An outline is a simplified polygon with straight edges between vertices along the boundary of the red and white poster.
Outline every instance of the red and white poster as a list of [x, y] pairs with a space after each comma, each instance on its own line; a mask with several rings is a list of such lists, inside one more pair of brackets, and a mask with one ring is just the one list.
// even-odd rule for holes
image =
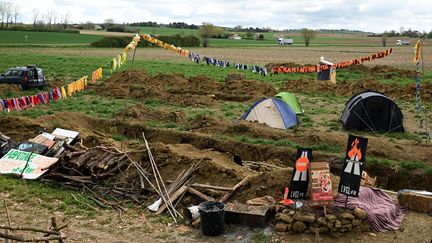
[[47, 171], [47, 170], [43, 168], [47, 168], [58, 161], [58, 158], [54, 158], [48, 157], [33, 153], [12, 149], [5, 155], [0, 159], [0, 174], [22, 174], [24, 179], [35, 179], [37, 178]]
[[326, 204], [333, 201], [333, 193], [332, 189], [331, 176], [328, 163], [324, 162], [315, 162], [310, 164], [311, 176], [311, 199], [314, 204]]

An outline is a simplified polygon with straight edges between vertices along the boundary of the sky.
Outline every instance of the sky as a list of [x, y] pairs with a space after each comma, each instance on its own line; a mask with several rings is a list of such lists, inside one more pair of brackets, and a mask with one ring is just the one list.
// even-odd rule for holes
[[410, 29], [428, 32], [432, 30], [432, 1], [428, 0], [340, 0], [290, 0], [286, 1], [280, 0], [182, 0], [178, 1], [170, 0], [119, 0], [115, 1], [105, 0], [17, 0], [11, 1], [19, 6], [20, 12], [18, 20], [27, 23], [33, 23], [33, 10], [38, 9], [41, 16], [51, 10], [55, 10], [58, 22], [63, 14], [68, 14], [73, 23], [84, 23], [88, 21], [96, 23], [103, 23], [105, 19], [112, 19], [117, 23], [145, 22], [149, 21], [167, 24], [173, 22], [182, 22], [199, 25], [204, 22], [211, 23], [218, 26], [233, 27], [240, 25], [244, 27], [268, 27], [279, 30], [304, 28], [319, 29], [344, 29], [357, 30], [380, 33], [391, 30], [399, 31], [402, 26], [406, 30]]

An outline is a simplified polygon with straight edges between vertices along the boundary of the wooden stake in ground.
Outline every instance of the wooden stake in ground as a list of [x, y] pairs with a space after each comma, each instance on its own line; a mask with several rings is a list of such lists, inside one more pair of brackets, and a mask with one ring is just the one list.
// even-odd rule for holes
[[[11, 227], [11, 219], [9, 213], [6, 199], [4, 199], [4, 202], [5, 210], [8, 222], [8, 226]], [[9, 233], [9, 229], [5, 229], [5, 234], [8, 235], [9, 235], [10, 231]]]

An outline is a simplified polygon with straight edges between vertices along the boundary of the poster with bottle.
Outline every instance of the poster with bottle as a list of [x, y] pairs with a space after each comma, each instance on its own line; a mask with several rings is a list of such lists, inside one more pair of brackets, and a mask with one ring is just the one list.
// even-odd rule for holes
[[299, 148], [297, 151], [296, 158], [294, 161], [293, 171], [290, 185], [289, 189], [289, 193], [288, 197], [291, 199], [304, 199], [307, 195], [309, 180], [309, 165], [312, 159], [312, 150], [305, 148]]
[[324, 162], [315, 162], [310, 165], [310, 174], [311, 179], [310, 183], [311, 199], [313, 205], [325, 205], [333, 202], [333, 192], [332, 188], [331, 175], [328, 163]]

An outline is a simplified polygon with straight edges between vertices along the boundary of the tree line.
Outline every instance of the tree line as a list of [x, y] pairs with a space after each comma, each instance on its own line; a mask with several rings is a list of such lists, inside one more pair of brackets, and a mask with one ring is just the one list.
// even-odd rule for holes
[[10, 2], [0, 1], [0, 28], [7, 28], [11, 25], [13, 24], [17, 24], [18, 17], [20, 16], [20, 8], [18, 4], [15, 4]]
[[[66, 29], [70, 22], [70, 13], [59, 14], [57, 10], [51, 9], [47, 10], [44, 12], [36, 8], [32, 8], [32, 21], [33, 29], [43, 30], [44, 29], [50, 30], [57, 29]], [[19, 19], [21, 15], [21, 7], [19, 4], [6, 1], [0, 1], [0, 29], [16, 29], [14, 30], [24, 29], [29, 30], [21, 23], [19, 23]]]

